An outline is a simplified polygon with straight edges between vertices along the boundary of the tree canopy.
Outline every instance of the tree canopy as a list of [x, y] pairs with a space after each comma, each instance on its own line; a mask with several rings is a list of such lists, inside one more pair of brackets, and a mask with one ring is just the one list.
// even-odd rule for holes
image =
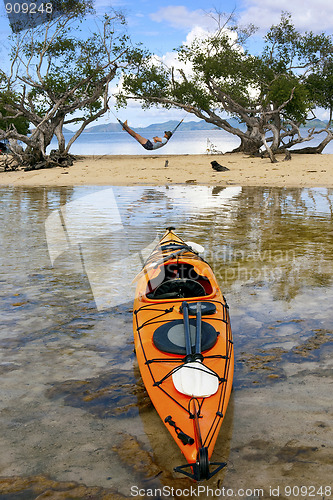
[[7, 131], [11, 129], [11, 128], [15, 128], [19, 134], [28, 134], [29, 130], [29, 121], [23, 116], [14, 117], [7, 110], [8, 107], [13, 107], [18, 99], [18, 96], [14, 93], [8, 90], [0, 92], [0, 130]]
[[[94, 16], [93, 27], [82, 24], [93, 10], [89, 3], [80, 3], [74, 8], [40, 26], [12, 35], [11, 66], [8, 72], [1, 71], [1, 97], [0, 108], [5, 110], [1, 118], [8, 124], [0, 129], [0, 138], [11, 138], [23, 141], [27, 146], [25, 152], [25, 161], [35, 162], [45, 159], [47, 147], [55, 134], [57, 138], [60, 153], [67, 154], [75, 139], [80, 135], [87, 125], [101, 116], [108, 110], [109, 84], [123, 70], [130, 67], [138, 49], [132, 46], [126, 30], [124, 15], [115, 11], [100, 18]], [[80, 126], [66, 145], [63, 131], [63, 126], [74, 123]], [[18, 126], [18, 119], [31, 123], [31, 135]], [[16, 99], [3, 99], [10, 94]]]
[[[136, 71], [125, 76], [123, 90], [118, 97], [120, 104], [131, 98], [140, 99], [145, 107], [156, 105], [181, 108], [239, 137], [242, 145], [236, 150], [257, 154], [264, 145], [274, 162], [274, 152], [308, 140], [313, 136], [314, 131], [309, 131], [306, 137], [301, 136], [300, 129], [316, 105], [332, 109], [332, 72], [333, 50], [332, 37], [325, 34], [301, 33], [296, 30], [288, 13], [282, 13], [279, 24], [272, 26], [264, 38], [264, 48], [261, 54], [252, 54], [248, 51], [246, 41], [256, 32], [253, 26], [242, 28], [232, 23], [230, 17], [221, 23], [221, 15], [217, 16], [217, 29], [203, 37], [194, 39], [192, 43], [183, 45], [177, 49], [175, 63], [168, 68], [162, 60], [146, 55], [137, 64]], [[240, 127], [232, 126], [228, 121], [229, 116], [238, 117]], [[327, 127], [327, 134], [331, 140], [332, 134]]]

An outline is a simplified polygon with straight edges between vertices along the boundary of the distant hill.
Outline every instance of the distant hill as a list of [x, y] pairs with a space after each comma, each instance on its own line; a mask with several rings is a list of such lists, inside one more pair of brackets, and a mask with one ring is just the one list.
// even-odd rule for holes
[[[177, 130], [189, 131], [196, 130], [211, 130], [217, 127], [202, 120], [198, 122], [196, 121], [182, 122]], [[160, 123], [156, 123], [149, 126], [141, 129], [143, 131], [147, 132], [159, 130], [168, 130], [172, 131], [179, 123], [179, 121], [171, 120], [166, 122]]]
[[107, 124], [103, 124], [90, 127], [84, 130], [84, 133], [106, 133], [119, 132], [123, 129], [119, 123], [109, 123]]
[[[133, 127], [135, 131], [144, 136], [149, 136], [152, 134], [161, 133], [166, 130], [173, 130], [178, 125], [179, 121], [173, 120], [152, 124], [146, 127]], [[106, 123], [108, 124], [95, 125], [84, 130], [83, 134], [89, 134], [110, 133], [121, 132], [123, 127], [118, 123]], [[199, 121], [192, 121], [184, 122], [179, 126], [178, 131], [214, 130], [219, 128], [202, 120]], [[323, 128], [327, 126], [328, 121], [322, 121], [318, 119], [307, 121], [304, 127], [308, 127]], [[239, 128], [244, 128], [244, 124], [240, 124], [236, 118], [229, 118], [227, 121], [233, 126]], [[65, 132], [74, 133], [66, 129]]]
[[[146, 127], [133, 127], [136, 132], [140, 133], [145, 133], [147, 136], [151, 133], [155, 133], [160, 130], [172, 130], [178, 125], [179, 121], [175, 120], [171, 120], [166, 122], [152, 124]], [[194, 121], [184, 122], [179, 126], [178, 130], [186, 131], [205, 130], [212, 130], [217, 128], [216, 126], [202, 120], [200, 121]], [[84, 133], [106, 133], [119, 132], [123, 129], [119, 123], [110, 123], [108, 124], [103, 124], [90, 127], [86, 129]], [[231, 125], [238, 126], [238, 121], [232, 118], [228, 120]]]
[[[146, 127], [133, 127], [134, 130], [139, 133], [145, 133], [147, 136], [151, 133], [155, 133], [159, 130], [172, 130], [178, 125], [179, 121], [171, 120], [166, 122], [160, 123], [155, 123], [150, 125]], [[108, 124], [104, 124], [93, 126], [85, 130], [85, 133], [109, 133], [118, 132], [122, 131], [122, 126], [118, 123], [110, 123]], [[209, 124], [204, 121], [196, 122], [192, 121], [190, 122], [183, 122], [180, 126], [178, 130], [204, 130], [216, 128], [213, 125]]]
[[328, 122], [329, 121], [324, 121], [317, 119], [312, 119], [314, 120], [309, 120], [305, 123], [304, 127], [315, 128], [324, 128], [327, 126]]

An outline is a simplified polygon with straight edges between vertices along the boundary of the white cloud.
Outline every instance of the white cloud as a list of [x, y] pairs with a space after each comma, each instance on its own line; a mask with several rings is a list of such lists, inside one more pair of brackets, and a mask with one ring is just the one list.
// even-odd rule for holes
[[191, 29], [196, 26], [200, 26], [204, 29], [216, 28], [216, 22], [201, 9], [194, 10], [190, 10], [186, 7], [182, 5], [170, 6], [160, 8], [157, 12], [150, 14], [151, 19], [156, 22], [166, 22], [173, 28], [186, 30]]
[[[185, 69], [185, 65], [179, 61], [178, 62], [177, 56], [177, 52], [173, 51], [168, 51], [162, 57], [157, 56], [153, 56], [162, 62], [169, 67], [172, 67]], [[187, 35], [185, 40], [182, 42], [186, 45], [190, 45], [195, 39], [204, 39], [208, 37], [210, 33], [209, 31], [199, 26], [195, 26]]]
[[187, 35], [184, 43], [189, 46], [196, 39], [200, 39], [202, 40], [206, 38], [211, 34], [211, 30], [206, 29], [201, 26], [195, 25]]
[[[203, 26], [194, 26], [188, 33], [185, 39], [182, 43], [185, 45], [189, 46], [196, 40], [201, 40], [203, 43], [206, 38], [207, 39], [213, 34], [215, 30], [202, 27]], [[170, 67], [176, 65], [177, 54], [174, 50], [173, 52], [168, 52], [163, 56], [158, 58]], [[237, 41], [237, 35], [235, 32], [228, 30], [223, 30], [229, 36], [232, 41]], [[180, 63], [177, 61], [177, 68]]]
[[329, 110], [325, 110], [321, 108], [317, 108], [315, 111], [316, 117], [317, 118], [321, 120], [329, 120], [330, 118], [330, 114]]
[[245, 4], [245, 11], [241, 15], [239, 21], [243, 24], [252, 23], [257, 26], [262, 30], [266, 31], [274, 24], [279, 22], [282, 11], [290, 12], [292, 16], [292, 20], [297, 30], [304, 31], [312, 31], [317, 32], [328, 31], [332, 31], [333, 27], [333, 3], [329, 0], [317, 0], [314, 2], [311, 0], [295, 0], [291, 3], [290, 0], [281, 0], [277, 3], [276, 0], [247, 0]]

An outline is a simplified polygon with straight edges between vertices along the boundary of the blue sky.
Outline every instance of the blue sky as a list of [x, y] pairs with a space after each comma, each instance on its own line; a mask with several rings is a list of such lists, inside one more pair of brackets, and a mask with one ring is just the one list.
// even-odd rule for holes
[[[116, 0], [113, 6], [123, 9], [128, 20], [130, 33], [137, 39], [145, 43], [148, 47], [159, 55], [176, 47], [184, 41], [189, 32], [197, 26], [212, 27], [214, 22], [206, 13], [214, 8], [222, 12], [230, 13], [234, 10], [242, 24], [252, 23], [259, 28], [258, 35], [266, 31], [273, 23], [278, 21], [282, 11], [291, 12], [296, 27], [302, 30], [307, 30], [333, 32], [333, 3], [329, 0], [293, 0], [293, 3], [288, 0], [226, 0], [222, 1], [184, 0], [162, 2], [149, 0], [138, 1], [128, 0]], [[104, 0], [97, 0], [96, 6], [106, 5]]]
[[[329, 0], [278, 0], [214, 0], [210, 1], [196, 0], [178, 0], [161, 2], [157, 0], [116, 0], [111, 3], [107, 0], [94, 0], [97, 11], [101, 13], [105, 11], [111, 6], [124, 12], [128, 23], [128, 30], [134, 42], [141, 42], [154, 53], [161, 57], [171, 57], [172, 50], [177, 47], [200, 28], [212, 29], [214, 23], [207, 12], [214, 8], [220, 11], [229, 13], [234, 10], [238, 17], [239, 23], [244, 24], [252, 23], [258, 27], [257, 38], [254, 38], [250, 49], [255, 50], [260, 49], [261, 37], [273, 23], [278, 22], [282, 11], [291, 12], [294, 23], [297, 29], [318, 32], [333, 33], [333, 2]], [[158, 120], [176, 119], [183, 117], [183, 113], [176, 110], [162, 111], [154, 108], [148, 111], [143, 111], [137, 104], [133, 103], [125, 110], [120, 110], [119, 114], [122, 119], [127, 118], [132, 126], [147, 125]], [[10, 31], [3, 2], [0, 1], [0, 38], [1, 42], [0, 57], [3, 62], [6, 58], [6, 39]], [[112, 115], [105, 117], [104, 121], [114, 121]]]

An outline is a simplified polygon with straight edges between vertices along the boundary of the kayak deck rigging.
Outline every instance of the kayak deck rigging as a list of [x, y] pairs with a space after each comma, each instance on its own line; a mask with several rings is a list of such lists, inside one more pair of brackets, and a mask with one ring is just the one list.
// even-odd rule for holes
[[[182, 403], [171, 394], [165, 386], [165, 382], [170, 379], [175, 371], [179, 370], [184, 362], [184, 356], [172, 357], [166, 355], [162, 357], [147, 358], [140, 332], [142, 328], [148, 325], [154, 325], [167, 324], [168, 320], [165, 316], [174, 310], [175, 306], [163, 308], [151, 307], [146, 304], [134, 311], [137, 330], [144, 356], [152, 381], [152, 385], [160, 390], [188, 415], [188, 419], [195, 419], [195, 415], [191, 409], [191, 403], [192, 399], [196, 399], [198, 406], [198, 413], [197, 418], [201, 418], [201, 413], [205, 403], [206, 398], [192, 398], [185, 404]], [[233, 348], [233, 344], [229, 320], [227, 304], [217, 301], [211, 301], [221, 305], [223, 312], [223, 317], [211, 318], [211, 320], [227, 325], [228, 336], [225, 354], [202, 354], [202, 361], [213, 360], [225, 360], [224, 371], [222, 376], [215, 372], [219, 382], [219, 399], [215, 416], [207, 433], [201, 447], [209, 447], [215, 434], [218, 430], [219, 424], [219, 420], [224, 417], [226, 405], [226, 387]], [[178, 365], [174, 367], [171, 366], [165, 375], [159, 379], [155, 375], [152, 365], [157, 363], [160, 364]], [[198, 470], [192, 474], [185, 469], [195, 464], [187, 464], [176, 468], [175, 470], [195, 479], [198, 479]], [[158, 314], [140, 324], [140, 313], [146, 309], [148, 308]], [[176, 435], [181, 441], [185, 435], [185, 444], [188, 444], [188, 438], [193, 439], [182, 431]], [[215, 462], [209, 464], [219, 466], [213, 472], [209, 472], [210, 477], [222, 469], [222, 464]], [[200, 370], [200, 368], [193, 368], [193, 370]], [[171, 414], [167, 418], [173, 419]], [[167, 306], [168, 302], [163, 303]], [[227, 463], [223, 463], [223, 468], [226, 464]]]

